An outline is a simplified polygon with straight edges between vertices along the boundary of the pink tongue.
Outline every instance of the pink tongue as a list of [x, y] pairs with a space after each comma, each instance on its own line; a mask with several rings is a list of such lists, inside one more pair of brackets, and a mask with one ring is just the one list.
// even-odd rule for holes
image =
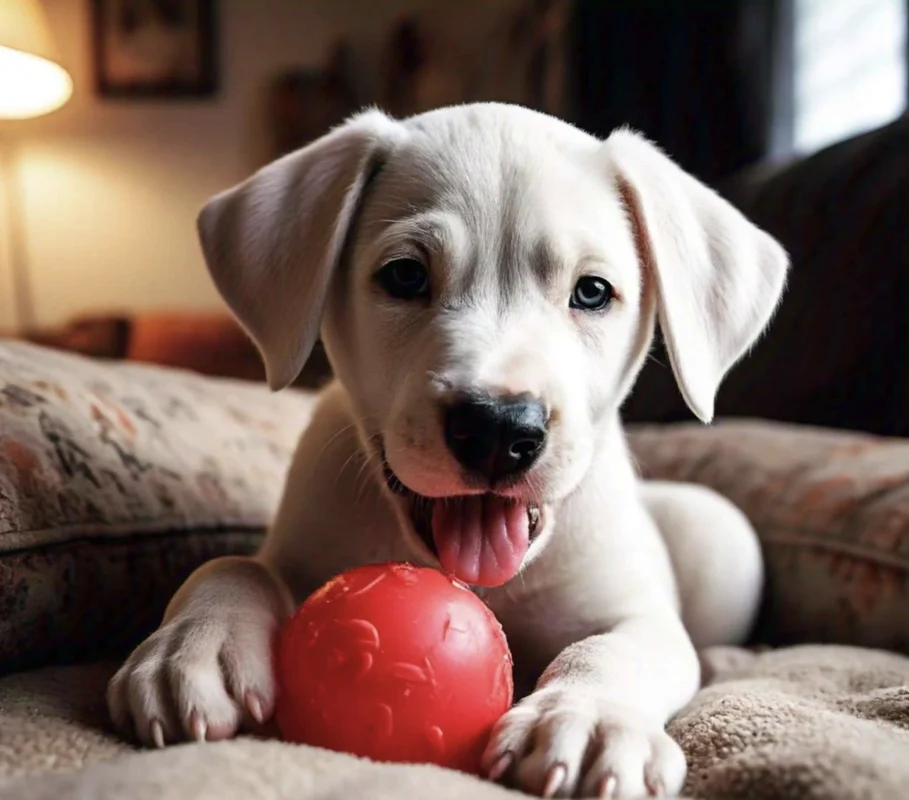
[[434, 540], [442, 568], [465, 583], [481, 586], [497, 586], [505, 583], [517, 574], [529, 546], [529, 524], [527, 506], [493, 495], [476, 495], [461, 498], [435, 501], [433, 510], [432, 527]]

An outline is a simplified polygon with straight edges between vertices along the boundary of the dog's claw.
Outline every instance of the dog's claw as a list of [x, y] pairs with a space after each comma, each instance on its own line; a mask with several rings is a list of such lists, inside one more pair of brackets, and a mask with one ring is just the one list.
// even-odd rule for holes
[[563, 788], [568, 776], [567, 767], [563, 764], [557, 763], [548, 771], [542, 794], [542, 798], [552, 798]]
[[514, 755], [510, 752], [505, 752], [494, 762], [488, 773], [488, 779], [493, 782], [497, 782], [508, 770], [511, 766], [514, 760]]
[[260, 698], [255, 692], [251, 691], [247, 692], [245, 697], [246, 705], [255, 722], [261, 725], [265, 722], [265, 717], [262, 700]]
[[646, 785], [649, 796], [657, 798], [664, 797], [666, 793], [662, 782], [658, 779], [653, 779], [651, 780], [646, 780]]
[[604, 777], [600, 783], [598, 797], [607, 800], [611, 800], [617, 796], [618, 784], [616, 776], [610, 773]]
[[205, 721], [199, 713], [195, 711], [193, 711], [190, 716], [190, 726], [192, 737], [196, 742], [203, 742], [206, 740], [207, 730], [207, 725]]
[[151, 720], [149, 728], [150, 737], [155, 746], [159, 749], [163, 749], [165, 745], [163, 732], [163, 728], [160, 721], [156, 718]]

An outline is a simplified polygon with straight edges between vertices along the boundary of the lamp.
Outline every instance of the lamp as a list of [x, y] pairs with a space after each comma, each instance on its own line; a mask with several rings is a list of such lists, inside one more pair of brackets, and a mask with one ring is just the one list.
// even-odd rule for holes
[[[58, 109], [70, 98], [73, 88], [71, 76], [58, 62], [56, 47], [45, 12], [38, 0], [0, 0], [0, 119], [23, 119], [42, 115]], [[2, 178], [7, 216], [8, 263], [13, 285], [18, 326], [23, 327], [30, 323], [31, 303], [25, 266], [24, 226], [17, 191], [17, 172], [12, 144], [0, 148]]]
[[37, 116], [56, 110], [68, 100], [72, 93], [72, 80], [68, 72], [58, 63], [56, 48], [43, 9], [37, 0], [0, 0], [0, 118], [19, 119]]

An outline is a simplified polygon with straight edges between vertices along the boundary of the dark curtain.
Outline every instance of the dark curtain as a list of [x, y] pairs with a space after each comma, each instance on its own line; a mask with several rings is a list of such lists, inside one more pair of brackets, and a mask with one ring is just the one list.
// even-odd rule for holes
[[587, 131], [603, 137], [618, 125], [630, 125], [657, 142], [685, 168], [707, 182], [713, 182], [761, 159], [770, 150], [773, 134], [773, 112], [779, 100], [775, 87], [783, 22], [780, 6], [788, 0], [575, 0], [572, 30], [574, 122]]
[[[837, 143], [779, 169], [746, 174], [725, 187], [725, 195], [751, 219], [785, 245], [792, 262], [787, 290], [775, 318], [752, 352], [730, 372], [717, 395], [717, 417], [751, 417], [909, 437], [909, 157], [909, 115], [881, 128]], [[665, 353], [658, 346], [623, 410], [627, 422], [673, 422], [693, 419], [676, 387]]]
[[[807, 157], [776, 163], [769, 156], [786, 153], [792, 140], [792, 0], [576, 0], [573, 34], [575, 39], [575, 122], [601, 137], [620, 124], [632, 125], [657, 142], [685, 168], [712, 185], [785, 246], [793, 260], [789, 286], [775, 320], [755, 350], [729, 373], [717, 397], [717, 418], [743, 416], [909, 437], [909, 179], [909, 115], [871, 132], [832, 145]], [[628, 422], [672, 422], [693, 419], [675, 384], [664, 348], [658, 341], [622, 414]]]

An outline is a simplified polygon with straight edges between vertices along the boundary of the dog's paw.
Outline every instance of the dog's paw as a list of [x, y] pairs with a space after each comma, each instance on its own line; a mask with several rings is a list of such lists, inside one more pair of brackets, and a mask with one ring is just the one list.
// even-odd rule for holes
[[527, 792], [546, 797], [584, 797], [629, 798], [673, 796], [681, 790], [686, 771], [685, 758], [680, 748], [661, 728], [634, 711], [603, 700], [580, 688], [552, 688], [536, 691], [506, 714], [495, 728], [483, 760], [485, 770], [491, 780], [503, 780]]
[[257, 727], [272, 715], [276, 691], [272, 667], [272, 642], [277, 622], [263, 615], [238, 613], [236, 608], [199, 616], [176, 617], [160, 628], [138, 647], [111, 680], [107, 694], [108, 706], [113, 723], [124, 735], [134, 734], [143, 744], [161, 747], [168, 743], [186, 740], [217, 740], [231, 737], [243, 726]]

